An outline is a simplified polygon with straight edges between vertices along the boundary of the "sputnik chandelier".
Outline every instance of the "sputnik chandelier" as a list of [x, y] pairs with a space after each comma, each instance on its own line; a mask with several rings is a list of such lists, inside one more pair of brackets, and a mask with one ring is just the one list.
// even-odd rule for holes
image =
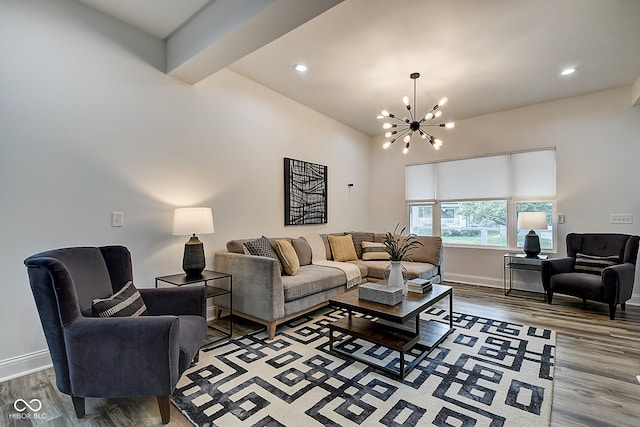
[[[418, 116], [417, 111], [413, 110], [409, 101], [409, 96], [404, 96], [403, 102], [409, 112], [410, 118], [404, 117], [400, 118], [386, 110], [381, 110], [381, 115], [387, 118], [395, 119], [398, 123], [393, 123], [389, 121], [383, 124], [383, 128], [386, 132], [385, 137], [390, 139], [383, 144], [383, 148], [387, 149], [398, 139], [402, 138], [405, 144], [402, 154], [407, 154], [413, 134], [417, 133], [431, 144], [434, 149], [438, 150], [443, 146], [443, 141], [426, 132], [424, 128], [433, 126], [449, 128], [455, 127], [455, 122], [441, 123], [433, 123], [432, 121], [441, 117], [442, 115], [440, 108], [448, 102], [448, 98], [444, 97], [424, 116]], [[416, 81], [420, 76], [418, 72], [410, 74], [410, 77], [413, 81], [413, 103], [415, 109], [416, 107]]]

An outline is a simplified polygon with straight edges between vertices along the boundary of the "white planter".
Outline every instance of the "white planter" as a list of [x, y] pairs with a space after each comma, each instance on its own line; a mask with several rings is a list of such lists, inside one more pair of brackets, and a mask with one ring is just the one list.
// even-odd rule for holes
[[407, 291], [406, 284], [403, 274], [403, 267], [401, 261], [390, 261], [391, 265], [388, 281], [388, 286], [402, 289], [402, 296], [406, 295]]

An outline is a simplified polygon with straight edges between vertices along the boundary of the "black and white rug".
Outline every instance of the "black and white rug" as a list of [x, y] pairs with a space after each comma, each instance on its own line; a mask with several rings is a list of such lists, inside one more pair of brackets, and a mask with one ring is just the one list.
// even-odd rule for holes
[[[550, 422], [556, 337], [554, 331], [454, 312], [454, 331], [402, 381], [392, 374], [328, 351], [328, 323], [347, 314], [341, 310], [327, 309], [279, 328], [275, 340], [267, 341], [265, 331], [229, 341], [202, 352], [199, 363], [184, 373], [172, 398], [173, 403], [197, 426], [433, 426], [547, 426]], [[384, 366], [393, 366], [399, 363], [399, 353], [361, 341], [347, 343], [346, 336], [340, 336], [345, 344], [341, 349], [371, 357]], [[448, 323], [448, 312], [434, 307], [421, 316]]]

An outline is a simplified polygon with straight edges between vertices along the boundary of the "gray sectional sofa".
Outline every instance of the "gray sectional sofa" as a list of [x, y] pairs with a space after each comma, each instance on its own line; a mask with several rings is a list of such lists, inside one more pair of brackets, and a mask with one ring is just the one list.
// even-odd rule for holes
[[[291, 243], [300, 265], [295, 275], [288, 275], [282, 271], [281, 263], [272, 257], [249, 255], [244, 244], [258, 239], [244, 239], [228, 241], [226, 245], [227, 251], [216, 253], [214, 259], [214, 270], [233, 275], [233, 314], [266, 325], [269, 339], [274, 339], [277, 325], [319, 308], [328, 304], [330, 298], [346, 291], [346, 274], [338, 268], [312, 264], [312, 250], [304, 237], [292, 238], [282, 238]], [[411, 252], [411, 262], [404, 261], [403, 265], [407, 271], [409, 280], [418, 277], [437, 281], [441, 278], [443, 255], [440, 237], [418, 236], [423, 246]], [[379, 282], [384, 280], [385, 270], [389, 264], [389, 260], [363, 260], [362, 242], [382, 242], [384, 233], [362, 232], [350, 232], [348, 233], [332, 233], [333, 236], [351, 235], [357, 259], [346, 261], [359, 267], [363, 283], [370, 281]], [[321, 234], [325, 247], [327, 260], [334, 260], [327, 234]], [[271, 245], [276, 248], [276, 238], [269, 238]], [[223, 311], [228, 311], [228, 307], [218, 307]]]

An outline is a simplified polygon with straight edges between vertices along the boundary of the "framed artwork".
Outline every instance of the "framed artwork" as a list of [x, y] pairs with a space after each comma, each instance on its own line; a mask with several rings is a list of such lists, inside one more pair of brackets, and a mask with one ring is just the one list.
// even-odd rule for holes
[[284, 225], [327, 224], [327, 166], [284, 157], [284, 180], [285, 200], [284, 213], [285, 217]]

